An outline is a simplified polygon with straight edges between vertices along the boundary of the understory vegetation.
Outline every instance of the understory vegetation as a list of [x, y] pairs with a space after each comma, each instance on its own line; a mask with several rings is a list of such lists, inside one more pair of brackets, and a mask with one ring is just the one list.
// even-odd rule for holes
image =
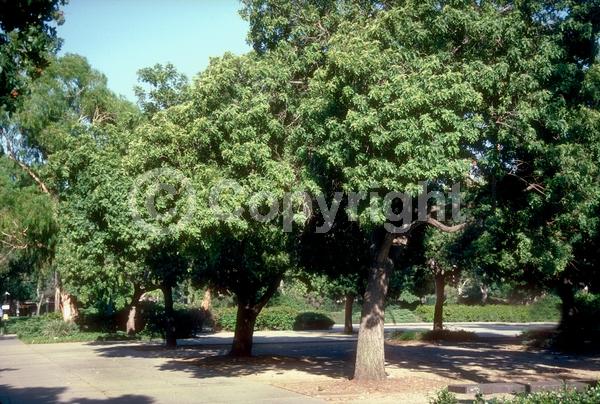
[[[514, 397], [504, 398], [483, 399], [481, 396], [477, 396], [472, 402], [474, 404], [554, 404], [558, 403], [579, 404], [595, 404], [600, 402], [600, 387], [596, 386], [587, 389], [583, 391], [579, 391], [572, 389], [566, 389], [554, 392], [543, 392], [528, 394], [519, 394]], [[430, 404], [458, 404], [459, 402], [456, 396], [445, 389], [437, 393], [435, 397], [430, 400]]]

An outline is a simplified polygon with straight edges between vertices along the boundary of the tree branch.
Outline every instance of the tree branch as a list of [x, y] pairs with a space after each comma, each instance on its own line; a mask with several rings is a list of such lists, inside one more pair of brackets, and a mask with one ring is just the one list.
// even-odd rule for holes
[[452, 233], [457, 232], [465, 228], [467, 223], [463, 223], [452, 226], [448, 226], [429, 216], [425, 222], [445, 232]]

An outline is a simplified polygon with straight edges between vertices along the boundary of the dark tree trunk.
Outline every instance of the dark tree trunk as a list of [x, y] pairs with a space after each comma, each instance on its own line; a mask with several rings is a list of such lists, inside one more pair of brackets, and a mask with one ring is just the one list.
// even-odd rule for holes
[[166, 285], [162, 287], [165, 304], [165, 339], [167, 347], [177, 347], [176, 337], [175, 320], [174, 316], [173, 301], [172, 289], [171, 285]]
[[268, 302], [277, 290], [281, 281], [280, 276], [272, 281], [268, 288], [260, 299], [255, 303], [251, 303], [255, 299], [249, 299], [248, 296], [254, 296], [257, 294], [245, 288], [243, 297], [238, 293], [238, 307], [236, 319], [236, 325], [234, 334], [234, 338], [229, 356], [240, 357], [247, 357], [252, 355], [253, 336], [256, 319], [260, 313], [262, 309]]
[[439, 331], [443, 330], [443, 307], [445, 298], [444, 294], [445, 284], [445, 275], [441, 273], [436, 273], [434, 277], [435, 277], [435, 290], [436, 298], [434, 310], [433, 329], [435, 331]]
[[234, 338], [231, 350], [229, 355], [236, 357], [249, 357], [252, 353], [253, 337], [255, 322], [259, 312], [257, 312], [255, 308], [247, 304], [240, 302], [238, 305]]
[[352, 322], [353, 310], [353, 305], [355, 297], [354, 294], [346, 294], [345, 299], [345, 304], [344, 327], [344, 334], [353, 334], [353, 326]]
[[575, 301], [575, 293], [572, 284], [567, 280], [563, 280], [559, 285], [558, 289], [558, 293], [561, 299], [561, 317], [560, 321], [559, 328], [564, 331], [568, 331], [569, 329], [573, 329], [572, 325], [573, 325], [576, 312]]
[[385, 367], [384, 340], [384, 306], [389, 280], [389, 273], [391, 269], [389, 258], [389, 253], [393, 240], [393, 234], [386, 233], [377, 251], [369, 272], [367, 287], [365, 292], [357, 348], [354, 376], [355, 381], [377, 381], [386, 379]]

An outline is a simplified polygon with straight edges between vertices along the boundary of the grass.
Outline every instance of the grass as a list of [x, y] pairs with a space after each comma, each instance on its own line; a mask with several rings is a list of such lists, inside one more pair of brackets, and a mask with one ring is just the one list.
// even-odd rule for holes
[[391, 334], [390, 339], [394, 341], [416, 341], [433, 342], [438, 341], [461, 342], [470, 342], [477, 341], [478, 337], [475, 333], [461, 330], [453, 331], [455, 330], [425, 331], [414, 331], [411, 330], [407, 331], [396, 331]]
[[124, 332], [120, 331], [116, 332], [86, 331], [80, 329], [77, 325], [63, 322], [60, 317], [53, 314], [40, 316], [13, 318], [7, 321], [2, 321], [2, 326], [5, 334], [16, 334], [21, 341], [28, 344], [41, 344], [71, 342], [119, 341], [140, 340], [152, 340], [149, 336], [142, 335], [134, 336], [129, 336]]

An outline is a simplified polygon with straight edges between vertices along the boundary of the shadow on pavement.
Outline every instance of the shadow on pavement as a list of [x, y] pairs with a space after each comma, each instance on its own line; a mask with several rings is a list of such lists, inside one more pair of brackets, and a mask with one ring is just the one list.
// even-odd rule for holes
[[64, 387], [35, 387], [19, 388], [8, 385], [0, 384], [0, 404], [9, 404], [48, 403], [79, 403], [86, 404], [107, 402], [121, 404], [129, 403], [136, 404], [147, 404], [155, 402], [150, 397], [139, 395], [134, 395], [130, 394], [102, 399], [79, 398], [75, 397], [67, 400], [59, 397], [68, 389]]
[[511, 344], [484, 342], [475, 343], [401, 345], [397, 346], [391, 345], [386, 346], [386, 360], [391, 364], [406, 369], [429, 372], [442, 376], [454, 379], [459, 378], [477, 383], [494, 382], [519, 379], [564, 379], [574, 379], [572, 372], [577, 371], [589, 371], [600, 372], [600, 356], [584, 356], [556, 353], [548, 351], [535, 351], [520, 349]]
[[[113, 358], [165, 358], [165, 362], [156, 368], [163, 371], [192, 373], [195, 378], [233, 377], [260, 374], [266, 372], [281, 373], [295, 371], [316, 375], [323, 375], [334, 378], [348, 378], [352, 374], [355, 355], [356, 341], [333, 341], [309, 342], [287, 341], [279, 337], [275, 343], [256, 344], [253, 351], [255, 358], [234, 358], [227, 356], [228, 347], [220, 345], [186, 345], [174, 350], [154, 345], [113, 345], [95, 346], [95, 351], [101, 356]], [[554, 353], [549, 351], [530, 351], [515, 345], [517, 339], [495, 339], [474, 343], [408, 344], [404, 345], [386, 344], [386, 357], [388, 364], [404, 369], [429, 372], [455, 380], [466, 380], [478, 383], [501, 381], [509, 379], [562, 378], [574, 379], [572, 371], [591, 371], [600, 372], [600, 356], [580, 356]]]

